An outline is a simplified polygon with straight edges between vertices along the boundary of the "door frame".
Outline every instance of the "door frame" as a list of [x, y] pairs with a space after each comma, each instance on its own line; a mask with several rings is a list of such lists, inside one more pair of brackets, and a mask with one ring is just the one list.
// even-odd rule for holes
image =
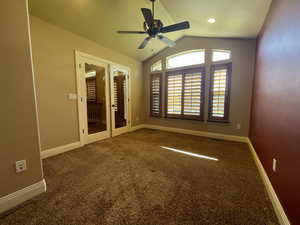
[[109, 97], [109, 104], [108, 102], [109, 107], [108, 112], [109, 110], [109, 118], [107, 122], [110, 132], [110, 137], [112, 137], [112, 128], [111, 123], [112, 125], [111, 114], [112, 110], [110, 109], [112, 108], [111, 103], [111, 95], [112, 91], [110, 86], [111, 82], [110, 83], [111, 75], [111, 67], [114, 66], [112, 67], [122, 68], [128, 71], [129, 79], [128, 77], [129, 98], [128, 107], [129, 125], [127, 130], [122, 133], [130, 131], [132, 124], [132, 118], [131, 89], [131, 70], [129, 67], [119, 64], [113, 62], [105, 59], [88, 54], [77, 50], [75, 50], [75, 66], [76, 78], [77, 100], [78, 122], [78, 129], [80, 141], [80, 145], [82, 146], [86, 144], [83, 131], [85, 126], [85, 121], [83, 107], [83, 96], [81, 96], [82, 92], [81, 83], [81, 70], [83, 65], [81, 65], [80, 58], [86, 58], [92, 60], [97, 61], [108, 64], [108, 70], [107, 68], [108, 77], [108, 81], [109, 85], [108, 86], [107, 93]]
[[121, 70], [119, 71], [124, 71], [128, 77], [126, 79], [127, 83], [126, 84], [128, 91], [127, 89], [128, 98], [126, 99], [127, 103], [127, 117], [128, 115], [127, 124], [128, 122], [127, 126], [119, 128], [114, 128], [115, 124], [115, 118], [114, 114], [113, 107], [111, 107], [111, 119], [112, 123], [111, 125], [112, 137], [125, 133], [130, 131], [131, 127], [131, 84], [131, 72], [129, 68], [125, 66], [116, 64], [115, 65], [114, 63], [110, 65], [110, 77], [111, 97], [111, 104], [114, 99], [113, 92], [114, 85], [113, 78], [113, 70], [116, 69]]

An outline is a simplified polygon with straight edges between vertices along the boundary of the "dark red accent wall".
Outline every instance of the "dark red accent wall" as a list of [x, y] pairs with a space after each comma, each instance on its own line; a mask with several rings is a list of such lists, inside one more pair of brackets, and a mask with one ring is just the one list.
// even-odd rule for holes
[[[270, 11], [258, 40], [256, 71], [253, 93], [253, 98], [251, 122], [250, 138], [278, 196], [289, 218], [290, 222], [294, 225], [300, 224], [300, 0], [273, 0]], [[272, 158], [276, 158], [278, 162], [276, 174], [272, 170]]]

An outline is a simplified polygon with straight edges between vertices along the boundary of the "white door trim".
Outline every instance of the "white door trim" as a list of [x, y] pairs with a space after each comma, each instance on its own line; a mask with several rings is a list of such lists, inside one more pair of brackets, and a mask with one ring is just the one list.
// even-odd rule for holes
[[[129, 98], [128, 112], [129, 120], [130, 122], [128, 127], [125, 128], [127, 129], [121, 129], [115, 132], [114, 131], [114, 136], [127, 132], [131, 130], [132, 123], [132, 119], [131, 90], [131, 69], [128, 67], [111, 61], [82, 52], [75, 50], [75, 62], [76, 74], [77, 98], [78, 117], [79, 125], [80, 146], [87, 144], [84, 139], [84, 135], [82, 131], [85, 127], [84, 126], [85, 124], [83, 120], [84, 120], [84, 113], [82, 105], [82, 100], [80, 99], [84, 96], [81, 96], [82, 90], [81, 85], [80, 72], [82, 68], [80, 68], [80, 58], [82, 57], [91, 60], [93, 60], [108, 64], [108, 70], [107, 70], [110, 74], [111, 70], [110, 67], [115, 67], [124, 70], [128, 71], [129, 79], [128, 78]], [[111, 97], [110, 76], [109, 74], [108, 87], [110, 88], [106, 89], [109, 91], [108, 95], [110, 100], [109, 103], [109, 107], [107, 111], [108, 113], [109, 111], [108, 123], [110, 127], [110, 133], [111, 131]], [[111, 136], [113, 136], [112, 134], [111, 132]], [[92, 140], [90, 143], [93, 142]]]
[[115, 118], [113, 108], [111, 107], [112, 135], [113, 137], [130, 131], [131, 127], [131, 117], [132, 119], [131, 112], [131, 84], [131, 70], [127, 67], [117, 64], [114, 63], [110, 65], [110, 76], [111, 100], [111, 104], [114, 100], [114, 96], [113, 94], [114, 92], [113, 87], [114, 89], [113, 74], [113, 70], [116, 69], [117, 69], [124, 72], [128, 77], [126, 79], [127, 94], [128, 98], [125, 100], [127, 104], [127, 125], [124, 127], [118, 128], [114, 128], [115, 124]]
[[84, 144], [84, 136], [83, 132], [82, 132], [84, 128], [83, 121], [83, 111], [82, 102], [83, 100], [81, 94], [82, 93], [81, 86], [80, 71], [82, 66], [79, 61], [81, 56], [80, 52], [76, 51], [75, 52], [75, 59], [76, 77], [77, 96], [77, 101], [78, 119], [79, 133], [80, 141], [80, 145], [83, 146]]
[[[101, 140], [107, 138], [111, 136], [110, 100], [110, 90], [109, 85], [110, 87], [109, 70], [109, 63], [105, 60], [79, 52], [75, 51], [76, 70], [77, 90], [77, 94], [78, 114], [79, 126], [80, 140], [81, 146], [87, 144]], [[88, 135], [86, 103], [86, 99], [85, 88], [82, 84], [83, 84], [82, 71], [84, 68], [84, 62], [94, 63], [92, 64], [99, 65], [105, 68], [105, 80], [106, 88], [105, 92], [106, 96], [106, 110], [107, 130], [102, 132], [97, 133]]]

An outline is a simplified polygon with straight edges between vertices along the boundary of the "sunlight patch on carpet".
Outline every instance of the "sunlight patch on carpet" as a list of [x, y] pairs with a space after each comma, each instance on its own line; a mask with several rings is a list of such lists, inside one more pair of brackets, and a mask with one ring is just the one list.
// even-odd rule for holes
[[172, 151], [184, 154], [191, 156], [197, 157], [199, 158], [211, 160], [215, 161], [219, 161], [219, 159], [212, 157], [207, 156], [199, 154], [197, 154], [185, 151], [178, 149], [168, 147], [164, 146], [160, 146], [161, 148]]

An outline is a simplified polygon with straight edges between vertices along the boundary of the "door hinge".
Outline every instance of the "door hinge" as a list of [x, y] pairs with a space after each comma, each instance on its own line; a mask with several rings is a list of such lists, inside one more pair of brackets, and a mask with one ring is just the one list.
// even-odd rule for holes
[[83, 102], [83, 97], [81, 97], [81, 102]]
[[83, 135], [85, 131], [83, 128], [82, 131]]

